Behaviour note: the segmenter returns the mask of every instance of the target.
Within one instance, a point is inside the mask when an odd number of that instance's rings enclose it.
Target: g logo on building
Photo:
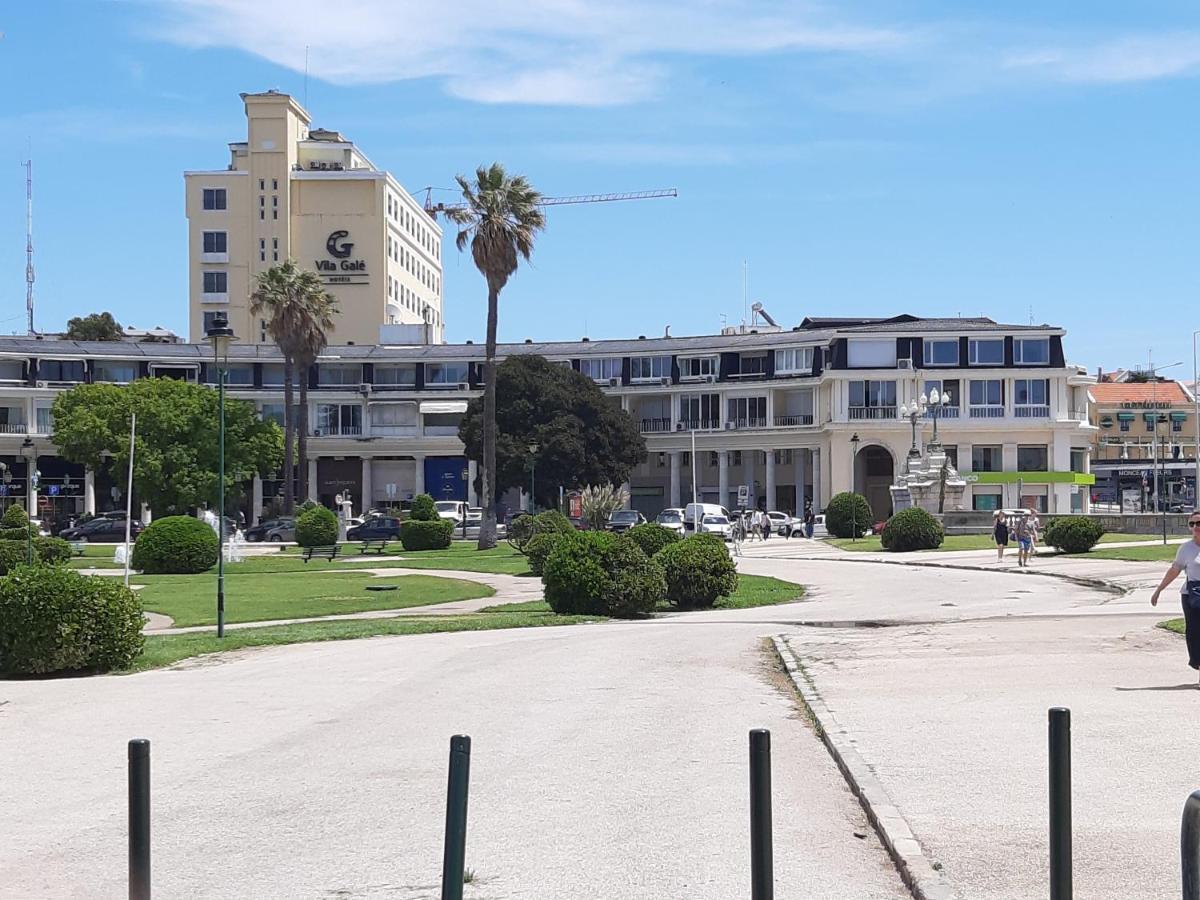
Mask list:
[[[336,230],[330,234],[327,240],[326,245],[327,252],[335,258],[344,259],[350,257],[354,244],[350,242],[338,243],[344,240],[350,233],[345,230]]]

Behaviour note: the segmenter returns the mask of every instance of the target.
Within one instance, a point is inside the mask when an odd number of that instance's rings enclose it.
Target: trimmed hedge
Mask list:
[[[0,528],[0,540],[12,540],[25,541],[27,536],[38,537],[38,531],[35,525],[27,525],[17,528]]]
[[[509,526],[507,539],[509,544],[520,553],[528,554],[527,546],[537,535],[551,533],[571,533],[575,530],[567,517],[556,510],[547,510],[532,516],[525,514],[518,515]]]
[[[526,543],[523,551],[527,558],[531,572],[540,578],[543,574],[545,561],[568,533],[553,531],[537,533]]]
[[[219,537],[209,524],[190,516],[172,516],[155,520],[138,536],[134,544],[131,566],[148,574],[194,574],[206,571],[216,564],[219,551]]]
[[[72,552],[70,544],[66,540],[55,537],[35,537],[33,541],[34,550],[41,562],[51,565],[57,565],[64,564],[72,558]]]
[[[432,550],[449,548],[455,524],[452,520],[438,520],[434,521],[409,519],[400,524],[400,538],[403,548],[408,551]]]
[[[7,674],[42,674],[62,671],[105,670],[127,667],[141,652],[144,643],[142,607],[136,593],[123,585],[119,579],[85,576],[66,568],[47,566],[20,566],[0,582],[0,672]]]
[[[656,561],[649,558],[626,536],[603,532],[583,532],[561,536],[542,567],[546,601],[557,614],[605,615],[622,618],[636,618],[650,615],[666,588],[662,567]]]
[[[11,570],[24,565],[28,562],[28,548],[25,540],[0,540],[0,576],[5,575]]]
[[[19,504],[14,503],[9,506],[0,518],[0,528],[10,529],[23,528],[29,524],[29,519],[23,507]]]
[[[845,492],[836,495],[830,500],[824,511],[826,529],[830,535],[841,538],[860,537],[868,531],[872,523],[872,513],[866,498],[860,494]],[[854,535],[855,527],[859,533]]]
[[[1042,536],[1043,542],[1065,553],[1082,553],[1090,551],[1105,532],[1102,526],[1092,518],[1085,516],[1068,516],[1053,519],[1047,526]]]
[[[439,517],[436,509],[435,502],[431,495],[427,494],[419,494],[413,499],[410,514],[410,519],[418,521],[436,521]]]
[[[736,567],[722,539],[712,534],[697,534],[664,547],[654,559],[661,564],[665,575],[667,599],[681,609],[696,609],[711,608],[719,597],[731,595],[737,588]]]
[[[324,506],[317,505],[303,512],[297,517],[295,527],[295,537],[299,546],[304,547],[330,546],[336,543],[339,535],[338,521],[334,513]]]
[[[646,523],[632,528],[624,533],[649,557],[653,557],[662,549],[681,540],[680,535],[675,531],[653,523]]]
[[[893,552],[900,552],[935,549],[943,543],[945,537],[943,527],[940,522],[924,509],[917,507],[910,507],[894,514],[887,522],[881,534],[881,542],[884,549]]]
[[[31,539],[35,564],[61,565],[71,558],[71,549],[69,543],[59,538],[38,538]],[[0,576],[7,574],[11,570],[28,562],[29,543],[26,537],[16,540],[0,540]]]

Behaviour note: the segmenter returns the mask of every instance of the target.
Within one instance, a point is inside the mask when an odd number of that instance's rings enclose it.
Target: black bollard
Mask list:
[[[151,895],[150,842],[150,742],[145,739],[135,739],[128,742],[128,821],[129,843],[129,900],[150,900]]]
[[[1182,900],[1200,900],[1200,790],[1193,792],[1186,800],[1182,818],[1181,839]]]
[[[462,900],[465,870],[465,850],[471,738],[466,735],[456,735],[451,738],[450,752],[443,871],[441,900]]]
[[[1072,866],[1071,756],[1070,711],[1065,708],[1050,708],[1049,713],[1049,824],[1050,900],[1069,900],[1073,897]]]
[[[750,731],[751,850],[752,900],[773,900],[774,896],[771,791],[771,763],[770,732],[764,728]]]

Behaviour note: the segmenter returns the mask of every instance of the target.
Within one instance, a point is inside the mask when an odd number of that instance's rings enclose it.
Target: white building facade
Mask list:
[[[1051,514],[1087,511],[1093,426],[1088,415],[1090,375],[1064,361],[1062,328],[998,324],[988,319],[926,319],[902,315],[891,319],[807,319],[790,331],[692,337],[500,345],[499,358],[534,352],[589,376],[636,420],[647,441],[647,456],[628,479],[632,505],[648,515],[689,502],[692,496],[734,508],[742,486],[750,504],[797,513],[809,499],[819,511],[834,493],[854,489],[866,494],[877,519],[891,514],[889,489],[913,442],[913,429],[899,409],[935,389],[951,398],[938,422],[939,439],[968,483],[962,507],[981,511],[1023,505]],[[483,347],[468,345],[331,346],[309,373],[309,481],[313,498],[330,504],[336,492],[352,496],[355,510],[401,502],[420,492],[474,503],[475,463],[465,459],[456,430],[467,403],[481,388]],[[40,511],[50,518],[113,507],[121,487],[56,457],[49,409],[57,393],[79,383],[165,376],[212,384],[216,381],[208,346],[72,342],[0,337],[0,458],[9,473],[0,504],[30,494],[21,447],[28,437],[36,446]],[[282,420],[282,363],[272,345],[238,344],[231,349],[229,395],[253,402],[264,416]],[[281,489],[279,479],[246,485],[247,519],[256,519]],[[921,420],[917,441],[929,440],[934,422]]]

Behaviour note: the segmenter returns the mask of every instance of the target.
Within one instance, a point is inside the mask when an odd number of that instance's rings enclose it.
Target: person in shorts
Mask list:
[[[1182,573],[1186,575],[1181,590],[1181,599],[1186,627],[1185,636],[1189,659],[1188,663],[1191,668],[1200,670],[1200,510],[1195,510],[1187,517],[1192,539],[1179,546],[1174,559],[1151,598],[1151,606],[1157,606],[1160,594]]]
[[[1032,529],[1029,518],[1022,514],[1018,519],[1015,531],[1015,535],[1018,545],[1018,563],[1020,567],[1028,566],[1033,544]]]

